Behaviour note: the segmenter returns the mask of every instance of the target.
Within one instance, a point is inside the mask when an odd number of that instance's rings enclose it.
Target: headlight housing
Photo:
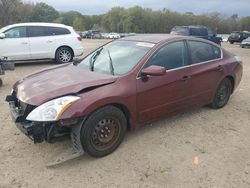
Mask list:
[[[27,116],[26,120],[33,121],[44,122],[53,121],[57,121],[66,109],[70,107],[73,103],[80,99],[80,97],[76,96],[64,96],[66,97],[61,97],[47,102],[41,105],[36,108]]]

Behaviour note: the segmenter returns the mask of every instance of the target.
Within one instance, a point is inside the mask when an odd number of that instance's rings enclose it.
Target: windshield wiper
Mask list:
[[[100,54],[103,49],[104,48],[101,48],[99,49],[92,55],[90,59],[89,66],[90,71],[94,71],[94,64],[97,58]]]
[[[111,57],[110,52],[111,51],[107,50],[109,58],[109,62],[110,72],[113,76],[114,75],[114,71],[113,62]]]

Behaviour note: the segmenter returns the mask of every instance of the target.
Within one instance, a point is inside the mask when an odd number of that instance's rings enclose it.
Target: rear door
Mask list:
[[[31,58],[30,55],[30,47],[29,40],[27,36],[27,32],[26,27],[14,27],[4,32],[5,36],[5,38],[4,39],[0,39],[0,56],[3,57],[7,57],[11,59],[12,60],[27,60]]]
[[[47,27],[41,26],[29,26],[28,29],[28,34],[30,43],[30,47],[31,51],[30,50],[31,58],[34,59],[41,59],[54,58],[53,38],[52,37],[49,32]]]
[[[166,74],[162,76],[153,76],[146,78],[141,77],[137,78],[137,97],[136,101],[139,120],[142,124],[165,115],[176,111],[184,108],[188,106],[188,99],[191,95],[191,84],[189,80],[190,76],[190,69],[188,65],[187,67],[188,62],[187,49],[185,41],[172,42],[174,43],[167,44],[159,49],[149,60],[143,68],[153,65],[162,66],[166,68],[167,70]]]
[[[193,41],[189,40],[188,43],[190,54],[192,61],[191,69],[192,97],[191,101],[193,105],[204,105],[210,103],[213,96],[220,80],[223,78],[224,74],[223,65],[221,60],[222,58],[222,52],[220,48],[215,45],[209,43],[198,41]]]

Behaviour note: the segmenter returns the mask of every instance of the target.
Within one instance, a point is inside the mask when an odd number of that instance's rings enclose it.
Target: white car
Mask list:
[[[33,60],[54,59],[58,63],[64,63],[71,62],[74,56],[79,56],[83,54],[83,48],[81,42],[81,37],[76,33],[72,27],[61,24],[45,23],[22,23],[18,24],[10,25],[0,29],[0,57],[7,57],[13,60],[20,61]]]
[[[241,48],[250,47],[250,37],[249,37],[245,39],[241,42],[240,46],[243,47]]]
[[[119,39],[120,37],[121,36],[117,33],[109,33],[107,37],[107,38],[112,39]]]

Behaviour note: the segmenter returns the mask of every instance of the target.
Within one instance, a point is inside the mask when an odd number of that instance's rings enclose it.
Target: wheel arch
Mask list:
[[[232,85],[232,93],[233,93],[235,86],[235,80],[233,76],[231,75],[229,75],[224,78],[228,78],[230,81]]]
[[[56,55],[59,49],[65,47],[65,48],[69,48],[72,52],[73,54],[73,58],[75,56],[74,51],[70,46],[66,45],[61,45],[63,46],[59,46],[56,50],[54,56],[55,59],[56,57]]]
[[[101,108],[109,106],[113,106],[117,108],[122,111],[122,112],[125,116],[127,121],[127,130],[131,130],[132,126],[131,127],[132,123],[131,114],[128,108],[124,104],[118,103],[109,103],[102,105],[96,108],[90,112],[87,116],[89,116],[96,111]]]
[[[121,110],[124,114],[127,120],[127,130],[131,130],[131,120],[130,122],[131,117],[129,109],[124,105],[122,104],[116,103],[112,103],[114,104],[110,104],[108,105],[114,106]]]

